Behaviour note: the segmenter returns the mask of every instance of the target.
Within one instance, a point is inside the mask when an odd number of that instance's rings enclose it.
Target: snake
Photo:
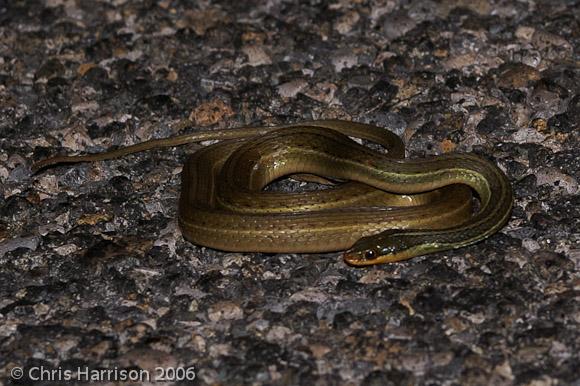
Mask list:
[[[103,161],[142,151],[197,142],[218,141],[191,154],[182,169],[178,214],[178,223],[185,239],[197,245],[230,252],[294,253],[316,253],[344,251],[343,258],[347,264],[358,267],[402,261],[415,257],[463,247],[480,241],[499,231],[509,219],[513,203],[513,192],[507,177],[501,169],[489,160],[471,153],[449,153],[417,159],[406,159],[403,141],[393,132],[373,125],[341,120],[315,120],[276,126],[255,126],[199,131],[166,138],[155,139],[99,153],[80,155],[55,156],[34,163],[31,168],[34,173],[55,164]],[[324,189],[296,192],[265,191],[271,183],[288,176],[332,185]],[[473,194],[480,202],[474,213]],[[367,146],[366,142],[372,142],[383,149]],[[189,126],[186,119],[182,127]]]

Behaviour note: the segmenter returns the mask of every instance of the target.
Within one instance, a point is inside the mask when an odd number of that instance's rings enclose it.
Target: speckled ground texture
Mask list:
[[[195,384],[222,385],[485,385],[579,385],[580,149],[579,130],[580,114],[580,3],[576,1],[523,0],[519,1],[244,1],[14,1],[0,1],[0,384],[31,384],[30,379],[18,382],[9,375],[15,366],[72,369],[153,369],[157,367],[195,367]],[[29,165],[50,155],[97,151],[179,133],[174,123],[189,117],[193,123],[188,130],[333,118],[370,122],[390,129],[405,138],[410,158],[452,151],[474,152],[496,162],[508,175],[517,196],[511,221],[500,233],[477,245],[397,264],[358,269],[345,266],[339,254],[301,255],[226,253],[200,248],[183,240],[175,221],[182,163],[199,145],[148,152],[114,161],[54,168],[32,176]]]

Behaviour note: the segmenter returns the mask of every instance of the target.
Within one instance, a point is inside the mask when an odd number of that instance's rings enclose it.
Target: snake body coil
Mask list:
[[[179,223],[185,238],[196,244],[229,251],[252,252],[320,252],[346,250],[344,257],[347,263],[358,266],[397,261],[429,253],[461,247],[482,240],[500,229],[509,218],[513,199],[511,187],[504,173],[487,160],[470,154],[449,154],[418,160],[403,160],[404,148],[399,138],[392,133],[374,126],[344,121],[326,120],[274,127],[251,127],[228,130],[208,131],[149,141],[104,153],[80,156],[54,157],[34,164],[33,171],[58,163],[106,160],[149,149],[214,139],[225,140],[197,151],[187,161],[182,172],[182,189],[179,206]],[[351,181],[332,188],[319,191],[294,193],[265,192],[262,188],[278,178],[300,173]],[[349,136],[376,142],[389,150],[387,155],[354,142]],[[471,188],[477,193],[481,204],[478,213],[471,214]]]

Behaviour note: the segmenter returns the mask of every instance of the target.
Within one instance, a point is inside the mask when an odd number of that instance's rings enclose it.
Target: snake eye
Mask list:
[[[366,251],[365,251],[364,255],[365,259],[369,260],[374,259],[376,254],[374,250],[370,249]]]

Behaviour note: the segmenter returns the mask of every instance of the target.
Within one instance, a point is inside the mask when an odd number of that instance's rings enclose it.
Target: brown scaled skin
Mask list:
[[[33,165],[34,170],[60,163],[104,160],[154,148],[214,139],[228,140],[192,154],[184,167],[179,212],[179,222],[185,238],[197,244],[228,251],[251,252],[323,252],[350,249],[345,255],[346,263],[358,266],[394,261],[474,243],[497,231],[507,220],[511,207],[511,189],[504,174],[486,160],[467,154],[435,157],[428,160],[394,160],[404,155],[403,143],[393,134],[377,127],[350,122],[329,120],[308,122],[280,127],[251,127],[200,132],[159,140],[150,141],[105,153],[74,157],[55,157]],[[262,188],[274,179],[295,173],[305,173],[352,181],[324,191],[285,194],[264,192]],[[346,135],[364,138],[379,143],[389,150],[389,156],[352,142]],[[482,203],[482,210],[471,216],[471,189],[476,191]],[[368,245],[375,245],[375,255],[370,258],[363,253],[367,237],[385,232]],[[386,210],[385,206],[394,204],[407,207]],[[382,254],[380,242],[389,250],[389,254]]]

